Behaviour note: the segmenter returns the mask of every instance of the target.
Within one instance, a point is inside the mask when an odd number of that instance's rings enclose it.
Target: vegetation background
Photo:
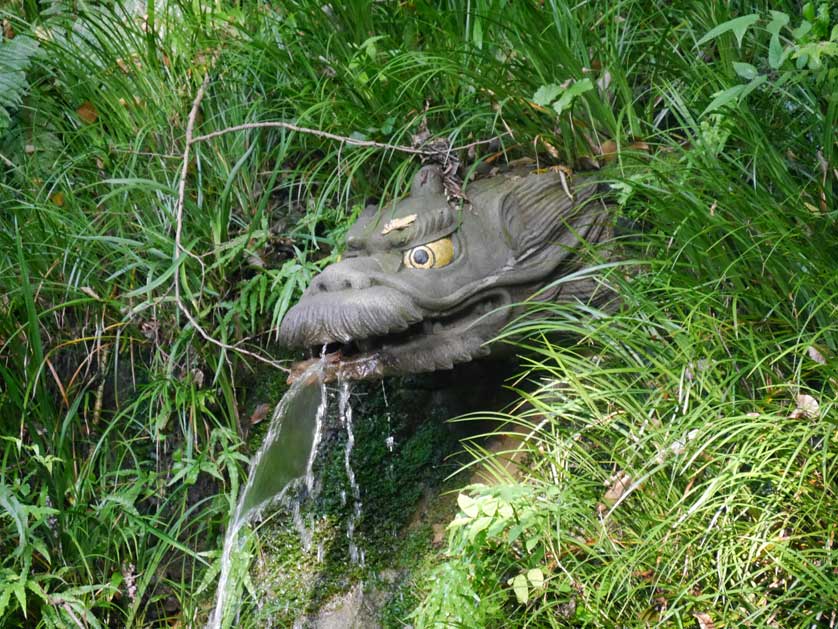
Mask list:
[[[700,626],[834,627],[838,622],[838,418],[837,291],[838,8],[828,2],[746,1],[651,3],[638,0],[513,2],[502,0],[288,2],[12,0],[1,9],[0,66],[0,620],[3,626],[84,627],[200,624],[206,616],[220,537],[242,481],[252,426],[242,411],[250,386],[285,358],[271,342],[278,322],[314,272],[337,256],[342,232],[365,200],[397,198],[419,163],[417,156],[366,142],[410,146],[423,129],[455,146],[495,139],[458,154],[464,177],[479,163],[528,158],[545,167],[600,168],[612,179],[622,220],[632,226],[620,244],[624,262],[590,271],[618,291],[624,304],[616,314],[549,305],[549,318],[515,325],[530,353],[521,377],[532,384],[507,418],[529,430],[527,474],[463,491],[445,552],[415,577],[415,604],[400,620],[418,626]],[[352,139],[342,141],[280,127],[250,128],[191,143],[186,138],[263,121],[280,121]]]

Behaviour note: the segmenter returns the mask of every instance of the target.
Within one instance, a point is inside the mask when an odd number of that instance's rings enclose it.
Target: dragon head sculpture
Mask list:
[[[425,166],[415,175],[409,196],[387,209],[369,205],[349,231],[342,260],[327,267],[315,277],[297,305],[290,309],[280,325],[279,340],[287,346],[314,348],[317,356],[327,346],[330,378],[365,379],[443,369],[490,354],[487,344],[519,310],[515,306],[555,280],[580,268],[579,249],[585,243],[601,242],[609,233],[608,211],[596,180],[577,177],[571,190],[563,173],[514,171],[475,181],[468,188],[470,207],[454,211],[447,201],[441,173],[436,166]],[[589,279],[556,284],[538,294],[539,300],[590,300],[596,287]]]

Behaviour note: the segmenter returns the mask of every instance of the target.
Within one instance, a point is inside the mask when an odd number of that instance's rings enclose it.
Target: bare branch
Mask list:
[[[210,79],[209,70],[194,99],[187,122],[185,144],[183,154],[176,206],[176,219],[175,242],[173,257],[174,263],[179,267],[181,252],[191,253],[184,249],[182,245],[183,215],[185,202],[186,184],[191,147],[194,142],[193,137],[195,122]],[[289,372],[287,368],[272,360],[250,351],[219,341],[206,332],[192,314],[183,301],[181,295],[180,274],[177,268],[174,274],[174,284],[175,300],[178,307],[196,331],[207,341],[223,349],[245,355],[284,371]]]
[[[246,130],[268,128],[280,128],[300,133],[333,140],[353,146],[367,147],[419,155],[429,155],[437,153],[432,147],[413,147],[359,139],[296,125],[291,123],[279,121],[266,121],[262,122],[247,123],[226,128],[193,138],[190,143],[204,142],[231,133]],[[493,142],[504,136],[511,135],[511,131],[507,131],[497,136],[454,147],[449,150],[454,151],[465,150],[479,145]]]
[[[193,143],[206,141],[226,134],[244,130],[266,128],[280,128],[301,133],[338,141],[342,143],[356,146],[376,148],[421,155],[426,154],[427,150],[425,149],[358,139],[309,128],[301,127],[291,123],[276,121],[268,121],[242,124],[216,131],[194,138]]]

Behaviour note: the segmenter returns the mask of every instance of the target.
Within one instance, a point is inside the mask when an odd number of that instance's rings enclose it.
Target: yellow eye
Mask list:
[[[454,256],[453,240],[447,237],[436,241],[417,246],[409,250],[404,253],[404,265],[409,268],[422,269],[441,268],[451,263]]]

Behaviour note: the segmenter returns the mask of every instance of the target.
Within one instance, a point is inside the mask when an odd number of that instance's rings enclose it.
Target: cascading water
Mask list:
[[[347,525],[347,534],[350,558],[353,563],[359,563],[362,567],[364,563],[364,552],[357,547],[354,538],[354,531],[361,514],[362,506],[359,487],[351,463],[351,456],[355,441],[352,422],[352,409],[350,403],[351,390],[348,382],[342,382],[340,387],[339,412],[342,423],[347,432],[347,439],[344,456],[346,472],[353,500],[353,509]]]
[[[276,406],[269,428],[262,445],[250,464],[249,475],[225,535],[215,606],[208,624],[209,629],[221,629],[226,620],[230,620],[236,610],[225,609],[230,587],[230,577],[238,554],[244,550],[240,534],[244,526],[259,516],[266,508],[280,500],[295,480],[303,476],[309,491],[314,483],[312,469],[328,404],[328,396],[323,377],[325,361],[319,361],[308,368],[302,376],[296,380]]]
[[[382,398],[385,405],[388,429],[385,444],[389,452],[392,453],[395,446],[395,439],[392,432],[392,420],[388,402],[384,380],[381,380],[381,386]]]

